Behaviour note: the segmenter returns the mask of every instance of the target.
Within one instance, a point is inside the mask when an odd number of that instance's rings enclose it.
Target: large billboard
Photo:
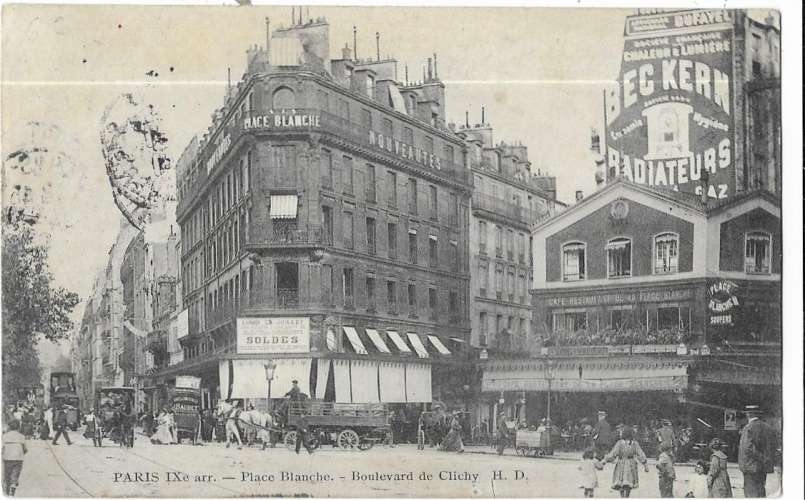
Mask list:
[[[626,21],[624,48],[618,82],[618,95],[609,97],[606,138],[609,169],[637,183],[699,194],[704,190],[711,198],[726,198],[734,193],[734,97],[732,91],[733,14],[730,10],[714,9],[631,16]]]
[[[238,354],[289,353],[295,353],[310,352],[310,320],[306,317],[241,317],[236,320],[237,339],[236,350]]]

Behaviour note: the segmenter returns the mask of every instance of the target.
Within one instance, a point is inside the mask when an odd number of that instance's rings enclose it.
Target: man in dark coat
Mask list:
[[[659,443],[660,449],[665,448],[673,460],[676,456],[676,438],[671,421],[667,419],[661,420],[662,426],[657,432],[657,436]]]
[[[302,445],[303,445],[310,455],[314,452],[310,446],[308,432],[309,430],[306,416],[302,416],[299,420],[299,423],[296,432],[295,452],[298,454]]]
[[[284,395],[292,401],[299,401],[301,398],[301,391],[298,385],[298,381],[293,379],[292,384],[292,388]]]
[[[508,425],[508,420],[505,413],[501,412],[498,417],[497,426],[498,434],[497,451],[498,455],[502,455],[506,447],[509,443],[512,437],[510,434],[511,432]]]
[[[72,444],[70,440],[69,436],[67,432],[67,418],[65,409],[60,405],[56,407],[56,411],[54,417],[54,427],[56,432],[51,445],[57,445],[59,437],[63,435],[68,445]]]
[[[594,427],[593,435],[596,451],[596,458],[599,460],[607,454],[612,449],[615,440],[615,436],[610,425],[606,420],[607,414],[605,411],[598,411],[598,421]]]
[[[767,473],[773,472],[775,443],[774,431],[769,425],[760,419],[762,412],[758,406],[753,405],[744,407],[744,413],[749,420],[740,433],[738,464],[744,479],[744,496],[748,498],[761,498],[766,496],[765,486]]]

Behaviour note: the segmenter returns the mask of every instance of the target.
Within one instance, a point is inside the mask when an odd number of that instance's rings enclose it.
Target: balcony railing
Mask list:
[[[486,211],[518,221],[523,223],[530,224],[540,219],[546,213],[536,210],[532,210],[527,207],[519,206],[504,199],[481,193],[475,192],[472,196],[472,208]]]
[[[256,110],[236,116],[214,136],[216,140],[208,140],[202,144],[199,156],[205,161],[219,145],[222,137],[229,136],[231,143],[235,144],[243,134],[280,131],[284,132],[307,133],[314,131],[332,134],[342,139],[374,150],[395,160],[413,165],[417,168],[443,178],[464,183],[470,183],[471,171],[463,165],[454,163],[444,158],[440,158],[441,169],[431,168],[415,161],[393,153],[371,142],[370,137],[371,128],[319,109],[303,109],[299,108],[291,112],[276,112],[272,110]],[[180,179],[181,198],[177,206],[177,213],[181,216],[206,185],[210,176],[219,165],[213,165],[209,173],[204,167],[192,180]],[[322,178],[322,185],[332,189],[332,180]]]
[[[275,228],[271,233],[261,232],[259,237],[250,239],[246,246],[258,246],[287,247],[310,246],[328,246],[332,245],[332,238],[331,233],[320,226],[309,226],[305,228],[286,228],[288,227]]]

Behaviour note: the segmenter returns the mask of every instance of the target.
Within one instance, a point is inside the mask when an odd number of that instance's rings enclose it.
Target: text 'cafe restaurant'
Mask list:
[[[248,400],[257,407],[263,405],[269,392],[272,399],[283,398],[291,388],[293,380],[297,380],[301,391],[312,398],[339,403],[430,403],[432,399],[431,382],[432,362],[451,357],[451,351],[435,336],[429,335],[424,338],[417,334],[352,326],[325,325],[318,316],[310,317],[242,317],[237,319],[236,354],[222,354],[218,362],[219,398]]]

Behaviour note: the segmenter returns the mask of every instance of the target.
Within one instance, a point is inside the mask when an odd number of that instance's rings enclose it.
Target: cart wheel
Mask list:
[[[339,448],[346,450],[351,450],[356,448],[360,444],[360,439],[358,435],[354,430],[350,429],[345,429],[338,434],[337,441]]]
[[[290,450],[295,450],[296,439],[297,433],[296,431],[289,431],[284,437],[283,441],[286,447]]]

